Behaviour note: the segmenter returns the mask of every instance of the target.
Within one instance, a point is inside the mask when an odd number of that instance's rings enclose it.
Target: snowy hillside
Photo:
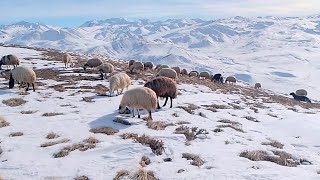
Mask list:
[[[172,65],[176,65],[190,69],[207,70],[213,73],[221,72],[227,75],[235,75],[238,79],[251,84],[262,82],[264,87],[284,93],[289,93],[294,90],[302,88],[307,89],[311,97],[318,99],[317,95],[320,91],[318,78],[320,74],[320,67],[318,62],[320,41],[320,16],[311,16],[309,17],[283,18],[267,17],[249,18],[238,17],[227,19],[206,21],[199,19],[173,19],[155,22],[148,20],[129,21],[119,18],[89,21],[78,27],[72,28],[51,27],[40,23],[36,24],[25,22],[20,22],[15,24],[0,26],[0,43],[25,45],[30,46],[52,48],[62,50],[104,54],[114,57],[125,59],[137,59]]]
[[[76,62],[76,68],[64,69],[59,57],[61,55],[55,52],[9,47],[0,47],[0,53],[14,53],[21,57],[21,65],[33,67],[38,77],[36,92],[19,90],[17,86],[13,89],[8,89],[7,75],[0,76],[0,114],[4,119],[0,117],[0,178],[19,180],[52,179],[69,180],[78,176],[78,180],[88,178],[92,180],[110,180],[116,177],[117,172],[121,172],[124,177],[118,179],[138,179],[136,172],[146,174],[148,170],[150,175],[162,180],[203,180],[208,179],[227,180],[240,180],[244,179],[259,180],[315,180],[320,178],[320,141],[319,137],[320,127],[319,115],[320,104],[310,105],[293,101],[291,97],[287,97],[264,90],[256,90],[244,84],[215,86],[210,81],[181,76],[178,81],[179,96],[173,100],[173,108],[164,107],[160,110],[153,111],[153,122],[118,114],[118,108],[122,95],[110,97],[104,95],[109,84],[108,80],[96,80],[100,76],[94,71],[84,72],[80,66],[81,62]],[[143,75],[131,75],[133,82],[129,89],[140,86],[151,77],[153,72],[149,71]],[[125,71],[126,65],[120,62],[111,61],[116,67],[116,71]],[[75,59],[88,59],[87,55],[74,55]],[[103,127],[102,133],[92,133]],[[147,116],[146,111],[141,111],[143,117]],[[96,24],[92,22],[84,25],[89,26]],[[153,138],[154,141],[148,141],[148,137]],[[142,156],[148,157],[141,161]]]

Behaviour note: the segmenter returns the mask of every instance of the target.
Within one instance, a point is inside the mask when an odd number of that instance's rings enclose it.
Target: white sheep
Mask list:
[[[19,64],[20,66],[20,61],[18,57],[15,55],[10,55],[12,54],[4,56],[3,56],[0,61],[0,69],[1,71],[1,66],[3,65],[7,65],[7,70],[9,66],[12,65],[13,65],[14,68],[18,66]]]
[[[135,62],[131,65],[129,69],[131,74],[134,72],[139,73],[141,73],[144,69],[144,64],[141,62],[135,61],[137,62]]]
[[[232,83],[236,83],[237,80],[236,79],[234,76],[228,76],[225,81],[226,84],[228,82],[234,84]]]
[[[296,91],[296,95],[301,96],[307,96],[308,93],[307,92],[305,89],[299,89]]]
[[[205,71],[206,72],[200,72],[199,75],[199,79],[210,79],[210,73]]]
[[[29,89],[30,84],[32,84],[33,90],[34,91],[35,91],[34,84],[36,80],[36,75],[32,68],[21,66],[19,66],[12,70],[11,69],[9,84],[9,89],[12,89],[14,86],[15,81],[21,82],[20,83],[19,90],[23,83],[26,83],[27,85],[26,91],[30,90]]]
[[[166,68],[171,68],[167,65],[160,65],[160,67],[159,65],[157,69],[156,67],[156,73],[158,73],[161,69]]]
[[[126,91],[123,96],[119,106],[119,113],[124,113],[128,111],[128,107],[133,108],[133,117],[135,117],[134,113],[134,109],[137,109],[138,114],[138,118],[140,118],[140,116],[139,109],[142,108],[147,110],[149,114],[148,119],[152,120],[152,116],[151,111],[157,107],[157,96],[155,92],[149,88],[145,87],[139,87]]]
[[[254,85],[255,89],[260,89],[261,87],[261,83],[255,83],[255,87]]]
[[[164,68],[160,70],[156,75],[156,77],[162,76],[170,78],[174,80],[177,79],[177,75],[176,71],[170,68]]]
[[[175,70],[178,76],[181,74],[181,70],[180,67],[172,67],[173,70]]]
[[[91,67],[92,68],[100,66],[103,62],[102,60],[97,58],[92,58],[94,59],[89,59],[84,66],[83,68],[85,71],[87,67]]]
[[[101,80],[105,79],[104,78],[104,77],[107,78],[107,74],[109,73],[113,73],[114,71],[114,66],[110,63],[103,63],[103,64],[97,67],[97,68],[100,73]]]
[[[63,55],[63,63],[65,64],[65,68],[68,68],[68,64],[72,65],[69,67],[73,67],[73,63],[72,58],[70,54],[67,53]]]
[[[129,87],[131,83],[131,79],[130,78],[126,73],[121,72],[114,75],[109,78],[109,92],[111,97],[116,89],[117,91],[117,95],[121,94],[122,93],[124,88],[128,88]],[[121,92],[119,93],[118,89],[121,89]]]
[[[145,62],[144,64],[144,68],[147,69],[148,69],[152,70],[154,66],[155,65],[151,62]]]

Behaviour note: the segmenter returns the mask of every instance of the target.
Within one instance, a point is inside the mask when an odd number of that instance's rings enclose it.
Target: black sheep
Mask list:
[[[289,94],[292,95],[294,99],[294,100],[307,102],[310,103],[311,103],[310,99],[305,96],[296,95],[293,91],[292,93]]]
[[[211,82],[212,80],[215,84],[217,82],[223,84],[223,78],[221,74],[216,74],[212,77]]]

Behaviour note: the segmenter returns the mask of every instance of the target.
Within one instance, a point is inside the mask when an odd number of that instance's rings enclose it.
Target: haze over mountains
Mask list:
[[[200,71],[207,70],[213,73],[221,72],[227,75],[234,75],[239,79],[248,83],[262,82],[264,87],[285,93],[301,88],[307,89],[314,98],[320,91],[318,78],[320,74],[320,63],[318,62],[320,41],[320,16],[310,16],[308,17],[289,17],[285,18],[271,17],[262,17],[252,18],[236,17],[228,19],[211,20],[191,19],[173,19],[155,22],[148,20],[129,21],[121,18],[115,18],[104,20],[89,21],[76,28],[55,27],[39,23],[21,22],[9,25],[0,26],[0,43],[22,45],[57,49],[65,51],[71,51],[104,54],[114,57],[125,59],[137,59],[175,66],[179,66]]]

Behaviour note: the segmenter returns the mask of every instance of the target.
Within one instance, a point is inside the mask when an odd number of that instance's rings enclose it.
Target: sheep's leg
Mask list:
[[[149,112],[149,116],[148,119],[152,120],[152,116],[151,111],[151,110],[147,112]]]
[[[168,98],[167,96],[164,104],[163,107],[166,106],[168,99]]]
[[[170,99],[171,103],[170,108],[172,108],[172,97],[170,97]]]
[[[159,97],[157,97],[157,109],[161,109],[159,103]]]
[[[26,91],[30,90],[29,89],[30,83],[27,83],[27,86]]]
[[[122,94],[124,89],[121,89],[120,95],[121,94]]]
[[[32,82],[33,92],[35,92],[34,82],[33,84]]]
[[[117,88],[117,95],[119,95],[119,92]]]
[[[139,108],[137,108],[138,118],[140,118]]]
[[[135,108],[132,109],[133,113],[133,117],[135,117],[135,116],[134,112]]]

